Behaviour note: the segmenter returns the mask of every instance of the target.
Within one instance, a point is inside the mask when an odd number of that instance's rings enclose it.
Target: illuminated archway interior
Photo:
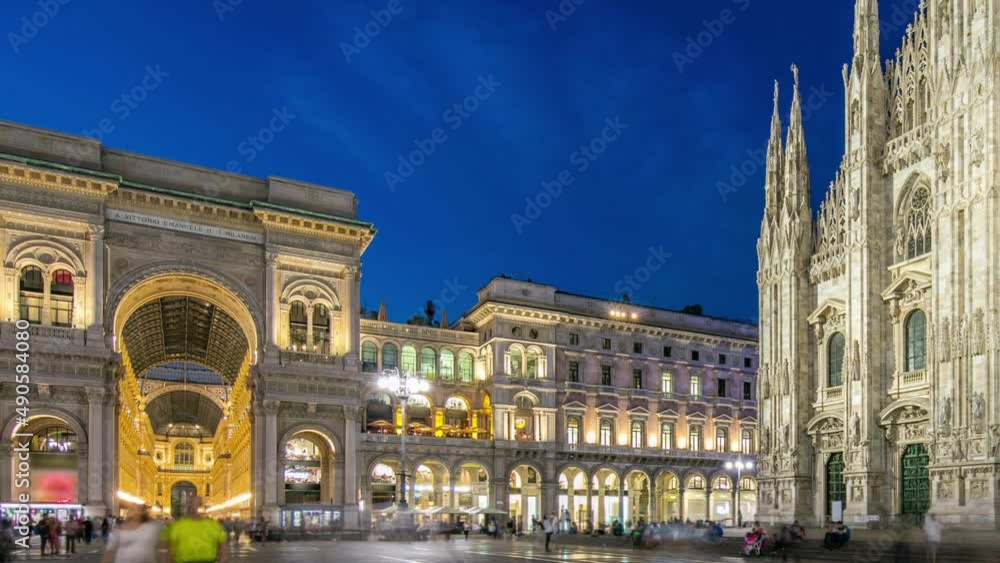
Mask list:
[[[216,517],[250,517],[252,492],[251,417],[252,394],[248,384],[255,337],[245,329],[245,312],[230,313],[230,301],[216,299],[223,291],[210,295],[195,290],[185,294],[176,292],[176,280],[160,280],[172,290],[157,296],[155,286],[133,294],[123,305],[129,312],[116,318],[116,341],[123,361],[119,384],[120,404],[118,458],[119,466],[118,497],[122,504],[145,502],[155,513],[176,514],[193,495],[202,496],[208,511]]]

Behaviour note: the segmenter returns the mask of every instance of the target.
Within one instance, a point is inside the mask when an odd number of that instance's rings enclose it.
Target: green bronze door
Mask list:
[[[928,468],[929,457],[926,446],[921,444],[907,446],[902,456],[902,514],[919,518],[923,517],[930,508],[930,484]]]
[[[843,453],[837,453],[831,455],[826,465],[826,516],[832,516],[832,511],[833,503],[839,501],[842,507],[846,507],[846,487],[844,477],[844,473],[845,465]]]

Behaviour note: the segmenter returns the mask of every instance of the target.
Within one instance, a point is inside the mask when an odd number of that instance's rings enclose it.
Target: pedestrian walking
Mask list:
[[[554,512],[550,517],[543,519],[542,526],[545,537],[545,551],[549,553],[551,540],[557,524]]]
[[[49,540],[49,519],[47,515],[43,515],[36,525],[36,533],[40,540],[40,555],[43,556],[45,555],[46,546]]]
[[[203,517],[199,511],[202,505],[202,498],[195,496],[190,498],[185,516],[171,523],[162,534],[162,539],[167,545],[170,561],[177,563],[228,563],[228,554],[225,529],[215,520]]]
[[[84,542],[88,545],[90,544],[93,538],[94,528],[94,523],[92,519],[88,516],[84,522]]]
[[[66,554],[76,554],[76,545],[80,531],[80,526],[79,522],[76,518],[72,518],[67,521],[65,528],[65,536],[66,540],[65,551]]]
[[[125,522],[115,528],[110,535],[106,551],[102,559],[102,563],[156,563],[158,545],[160,541],[161,529],[158,523],[153,522],[145,505],[130,505],[128,517]]]

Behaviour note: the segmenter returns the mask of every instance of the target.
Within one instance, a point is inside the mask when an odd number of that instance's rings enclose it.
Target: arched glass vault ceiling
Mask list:
[[[148,369],[143,379],[177,383],[216,386],[224,386],[226,383],[220,375],[210,368],[190,362],[171,362]]]
[[[177,390],[158,396],[147,405],[145,411],[155,434],[163,436],[180,436],[209,438],[215,435],[223,415],[221,408],[209,398],[202,394],[193,391]]]
[[[167,296],[147,302],[134,311],[125,322],[122,332],[123,344],[129,355],[135,374],[139,377],[145,377],[148,371],[157,366],[184,361],[200,364],[221,375],[227,385],[231,385],[236,379],[249,347],[246,337],[238,322],[221,309],[210,303],[199,298],[187,296]]]

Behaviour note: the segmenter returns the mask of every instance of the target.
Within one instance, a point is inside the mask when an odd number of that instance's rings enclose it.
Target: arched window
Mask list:
[[[42,313],[44,298],[44,278],[41,269],[35,266],[27,266],[21,271],[20,282],[20,318],[34,323],[40,323],[42,319]]]
[[[306,307],[304,303],[298,301],[291,303],[289,310],[289,343],[293,350],[305,350],[307,344],[308,322],[308,316]]]
[[[926,186],[920,185],[915,188],[911,194],[906,213],[901,219],[903,223],[899,231],[899,239],[897,250],[906,259],[912,259],[929,253],[932,248],[931,221],[930,211],[931,203],[931,196],[930,191]]]
[[[716,478],[713,484],[713,491],[727,491],[732,489],[732,483],[729,478],[724,476],[721,476]]]
[[[435,379],[437,371],[436,360],[437,360],[435,351],[432,348],[426,347],[421,350],[421,361],[420,370],[423,376],[428,379]]]
[[[638,420],[632,422],[630,435],[631,441],[631,448],[640,449],[645,446],[645,426],[643,422]]]
[[[324,305],[318,304],[313,307],[313,316],[312,320],[313,326],[313,337],[314,351],[325,354],[330,352],[330,317],[328,308]]]
[[[515,435],[516,439],[520,441],[531,441],[535,440],[534,418],[534,411],[535,403],[531,398],[522,395],[515,399],[515,411],[514,415]]]
[[[404,372],[408,372],[413,373],[417,372],[417,356],[416,349],[412,346],[404,346],[402,350],[401,369]]]
[[[568,418],[567,423],[567,444],[572,445],[578,445],[579,443],[580,427],[581,425],[579,417],[573,416]]]
[[[39,431],[34,434],[29,445],[29,451],[33,452],[52,453],[71,453],[76,451],[77,443],[77,437],[75,433],[68,428],[61,426],[51,426]]]
[[[535,350],[529,349],[526,354],[526,366],[525,377],[534,379],[540,377],[539,368],[539,353]]]
[[[393,410],[389,396],[380,392],[369,397],[366,407],[366,424],[370,432],[385,432],[391,429],[393,422]],[[376,424],[381,422],[383,424]]]
[[[743,430],[741,437],[741,452],[746,455],[750,455],[753,454],[753,437],[751,431],[747,430]]]
[[[716,451],[719,453],[727,453],[729,449],[728,442],[728,429],[724,428],[716,428]]]
[[[174,464],[181,466],[190,466],[194,465],[194,450],[193,446],[187,443],[179,443],[174,449]]]
[[[450,381],[454,380],[454,353],[449,350],[444,350],[441,352],[440,365],[440,375],[442,380],[446,381]]]
[[[614,442],[613,433],[614,433],[613,422],[609,419],[602,419],[600,425],[600,432],[599,441],[600,445],[608,447],[612,446]]]
[[[927,357],[927,322],[925,312],[918,310],[910,315],[906,322],[906,370],[909,372],[922,370],[926,369]]]
[[[361,356],[363,372],[373,373],[378,371],[378,350],[376,346],[373,342],[367,341],[362,344]]]
[[[316,504],[322,502],[323,462],[323,450],[311,439],[303,437],[297,437],[288,441],[285,445],[285,456],[284,477],[286,502],[290,504]]]
[[[458,428],[467,428],[469,425],[469,405],[462,397],[450,397],[445,404],[445,416],[446,424]]]
[[[523,357],[520,348],[513,348],[510,353],[510,376],[519,378],[523,376],[522,365]]]
[[[383,369],[398,368],[398,349],[394,343],[385,343],[382,349],[382,365]]]
[[[702,430],[700,426],[691,426],[689,433],[689,449],[693,452],[700,452],[702,448]]]
[[[756,486],[756,481],[748,477],[744,477],[740,483],[740,487],[742,491],[756,491],[757,487]]]
[[[474,360],[472,355],[466,352],[461,352],[459,355],[459,377],[461,382],[466,383],[470,383],[473,381],[474,373]]]
[[[673,449],[673,425],[668,422],[662,422],[661,427],[660,443],[662,449],[667,450]]]
[[[73,301],[74,297],[74,281],[72,273],[64,269],[53,272],[50,289],[51,297],[51,325],[66,327],[72,326]]]
[[[828,387],[837,387],[843,384],[844,360],[846,348],[846,337],[841,333],[836,333],[830,339],[828,345]]]

